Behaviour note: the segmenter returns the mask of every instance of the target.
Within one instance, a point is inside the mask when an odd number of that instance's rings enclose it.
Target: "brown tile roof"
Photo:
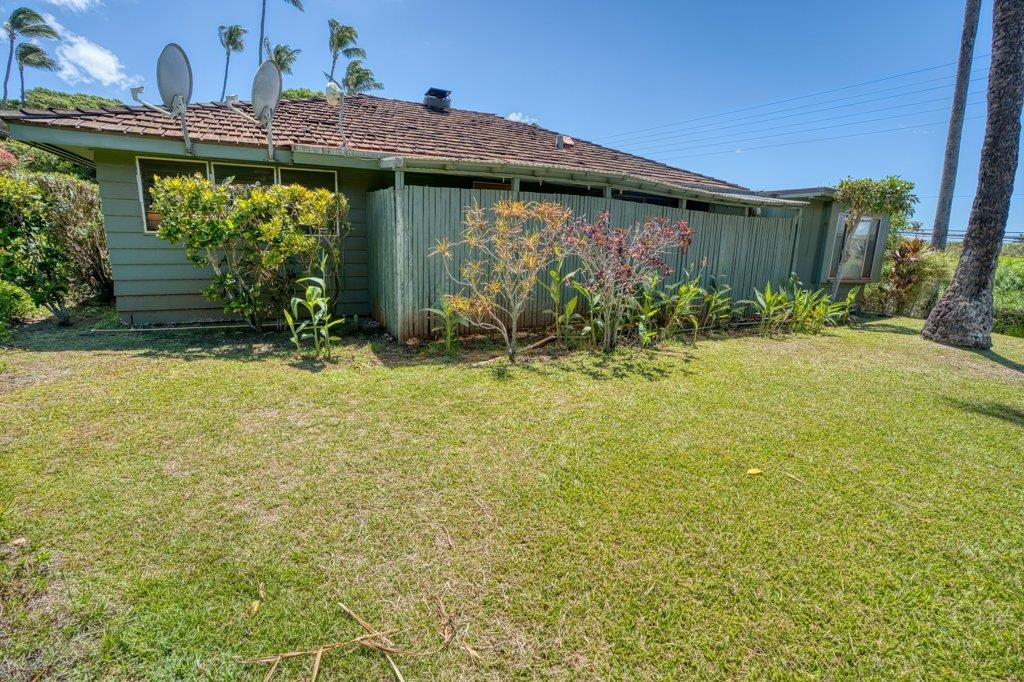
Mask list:
[[[556,148],[556,132],[491,114],[453,109],[437,113],[418,103],[363,95],[345,97],[345,133],[350,149],[416,157],[529,165],[627,176],[669,185],[745,193],[743,186],[680,169],[578,139],[561,149]],[[73,130],[162,138],[182,138],[178,122],[159,113],[135,106],[69,110],[65,109],[31,110],[0,112],[0,120]],[[337,110],[323,99],[283,100],[274,118],[274,144],[280,147],[295,145],[338,147],[342,143],[337,124]],[[254,146],[265,146],[265,133],[251,120],[214,103],[191,105],[187,114],[192,142]],[[242,110],[250,112],[248,104],[238,104]]]

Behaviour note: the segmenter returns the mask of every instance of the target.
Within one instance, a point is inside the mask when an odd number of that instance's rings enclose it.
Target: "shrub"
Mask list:
[[[585,294],[594,322],[590,329],[595,332],[597,323],[601,328],[603,350],[611,352],[617,346],[619,329],[623,321],[632,297],[653,275],[667,275],[672,271],[662,256],[671,249],[685,252],[692,240],[693,232],[683,220],[673,224],[663,217],[653,217],[628,227],[612,227],[607,212],[601,212],[594,223],[581,219],[566,224],[561,240],[567,251],[577,256],[580,264],[580,275],[575,284]]]
[[[955,258],[949,254],[929,249],[927,243],[919,238],[909,239],[898,239],[886,251],[879,282],[866,286],[864,305],[866,309],[891,315],[907,314],[925,316],[937,299],[939,293],[950,281],[955,265]]]
[[[73,287],[77,298],[94,296],[104,301],[113,301],[113,282],[97,184],[67,175],[30,174],[25,178],[37,186],[48,199],[47,205],[53,240],[67,253],[75,274]]]
[[[159,178],[152,191],[153,209],[162,215],[157,237],[183,246],[187,257],[198,267],[209,267],[213,272],[213,282],[203,293],[210,300],[223,301],[226,312],[241,315],[255,330],[261,330],[268,316],[276,316],[290,296],[295,272],[310,272],[319,260],[323,243],[335,239],[337,225],[347,219],[348,205],[344,196],[320,189],[314,190],[295,185],[283,186],[257,186],[217,185],[196,174],[192,177]]]
[[[441,256],[450,278],[462,288],[462,292],[448,295],[446,299],[451,309],[481,329],[497,332],[505,342],[509,360],[515,362],[518,350],[517,335],[519,319],[533,295],[538,281],[538,273],[552,261],[555,240],[570,217],[570,210],[558,204],[502,200],[489,209],[475,207],[466,209],[462,239],[458,244],[439,239],[432,254]],[[456,248],[464,249],[466,256],[457,275],[449,269]]]
[[[995,307],[1024,309],[1024,257],[1000,256],[994,279],[993,293]]]
[[[459,329],[463,325],[469,324],[469,320],[456,309],[455,301],[449,296],[442,296],[439,307],[426,309],[426,311],[433,314],[441,323],[435,326],[431,330],[434,334],[440,333],[442,338],[445,352],[451,355],[457,350]]]
[[[1020,308],[1003,308],[997,307],[994,311],[994,317],[993,332],[1017,337],[1024,338],[1024,307]]]
[[[36,307],[28,293],[16,285],[0,280],[0,322],[20,322],[31,316],[35,311]]]
[[[36,305],[45,306],[63,326],[70,324],[67,301],[75,272],[72,260],[59,233],[52,223],[54,200],[42,192],[38,186],[22,178],[0,177],[0,278],[18,286],[29,294]]]

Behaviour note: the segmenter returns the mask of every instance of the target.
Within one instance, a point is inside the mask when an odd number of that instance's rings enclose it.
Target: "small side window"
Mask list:
[[[139,159],[138,164],[141,181],[145,216],[145,232],[156,232],[159,227],[161,218],[160,214],[152,210],[152,200],[151,191],[157,177],[185,177],[199,174],[205,178],[207,173],[207,167],[205,162],[151,159]]]
[[[880,219],[872,217],[865,217],[848,237],[850,244],[849,258],[845,264],[842,272],[838,273],[839,263],[843,252],[846,214],[840,216],[836,229],[835,245],[830,272],[830,277],[835,278],[838,274],[842,280],[865,280],[870,279],[880,224]]]
[[[296,184],[311,189],[325,189],[333,192],[337,191],[335,175],[334,171],[322,171],[305,169],[281,168],[280,173],[280,181],[282,185],[287,185]]]
[[[275,185],[275,175],[273,167],[218,164],[213,164],[214,179],[218,184],[230,179],[232,184],[243,185],[259,184],[264,186]]]

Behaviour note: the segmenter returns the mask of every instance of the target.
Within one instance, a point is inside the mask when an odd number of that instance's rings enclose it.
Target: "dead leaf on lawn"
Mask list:
[[[749,468],[746,473],[749,476],[758,476],[764,473],[762,469],[756,468]]]

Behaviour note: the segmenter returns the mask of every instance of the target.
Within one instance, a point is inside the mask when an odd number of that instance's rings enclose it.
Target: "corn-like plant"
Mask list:
[[[691,328],[695,339],[700,326],[699,307],[695,303],[703,293],[696,279],[669,285],[662,293],[661,311],[664,322],[662,333],[665,338],[672,338],[685,332],[687,327]]]
[[[777,334],[788,329],[792,314],[792,303],[789,296],[784,289],[774,290],[769,281],[763,291],[755,290],[755,299],[746,302],[753,306],[758,322],[758,329],[760,334],[765,336]]]
[[[576,311],[579,301],[579,293],[565,301],[564,287],[571,282],[578,272],[578,270],[562,275],[565,257],[564,250],[557,246],[554,248],[555,260],[554,266],[548,271],[548,281],[540,281],[541,286],[548,294],[551,306],[546,312],[553,316],[555,337],[561,340],[566,339],[571,331],[573,321],[578,317]]]
[[[450,296],[443,296],[438,308],[427,308],[426,311],[436,316],[441,323],[431,329],[433,333],[441,333],[446,353],[452,354],[457,350],[459,330],[461,326],[470,324],[470,320],[458,310],[454,302]]]
[[[330,359],[332,351],[332,342],[340,339],[332,333],[333,328],[345,322],[343,317],[332,317],[330,299],[326,294],[326,285],[323,277],[308,276],[297,280],[298,284],[306,283],[304,295],[291,298],[290,310],[282,311],[291,333],[291,339],[297,350],[301,352],[304,342],[312,341],[314,357]],[[321,259],[321,271],[326,267],[326,261]]]
[[[703,293],[702,300],[702,307],[700,315],[700,328],[709,329],[726,326],[731,322],[736,313],[733,306],[731,296],[731,287],[726,285],[719,288],[713,280],[711,288]]]

